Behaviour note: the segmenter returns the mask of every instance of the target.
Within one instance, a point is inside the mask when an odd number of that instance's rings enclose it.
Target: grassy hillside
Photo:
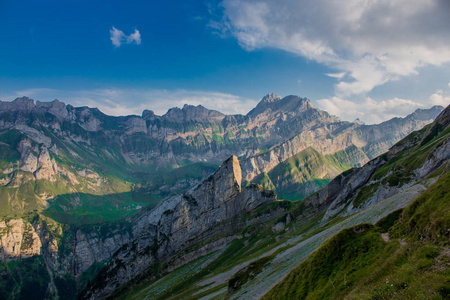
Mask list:
[[[400,213],[396,212],[381,220],[375,225],[365,224],[344,230],[331,239],[267,294],[262,299],[419,299],[447,299],[450,295],[450,253],[448,249],[450,242],[450,173],[447,172],[415,201]],[[381,237],[381,233],[388,233],[384,241]]]
[[[358,165],[358,161],[368,157],[356,146],[352,146],[347,149],[336,153],[332,155],[323,155],[312,148],[308,148],[281,163],[268,173],[259,174],[252,182],[262,185],[264,188],[275,191],[279,199],[296,200],[302,199],[327,185],[333,178],[342,172]]]

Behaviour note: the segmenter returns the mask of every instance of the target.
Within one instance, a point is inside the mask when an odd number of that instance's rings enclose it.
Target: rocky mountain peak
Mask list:
[[[203,199],[203,207],[209,209],[213,207],[218,207],[233,198],[241,192],[242,171],[237,157],[233,155],[222,163],[218,170],[205,181],[194,189],[191,195],[198,199]],[[206,198],[205,195],[209,195]]]
[[[145,120],[154,120],[156,117],[153,111],[151,110],[147,110],[147,109],[142,112],[142,118]]]
[[[0,101],[0,111],[10,111],[27,110],[31,110],[35,107],[34,100],[24,96],[25,97],[19,97],[14,100],[11,102],[4,101]]]
[[[229,184],[237,187],[239,192],[241,191],[242,173],[240,164],[238,158],[234,155],[233,155],[225,161],[224,162],[218,171],[222,172],[229,177]]]
[[[36,104],[36,109],[41,109],[61,118],[66,118],[68,114],[67,108],[65,103],[56,99],[53,101],[49,102],[45,102],[37,101]]]
[[[19,105],[25,105],[32,108],[33,106],[34,108],[34,100],[28,97],[24,96],[23,97],[19,97],[12,101],[14,104]]]
[[[283,98],[275,94],[268,94],[259,102],[257,106],[248,113],[248,116],[253,117],[264,113],[271,112],[293,113],[306,111],[310,109],[315,109],[314,105],[306,98],[302,98],[297,96],[291,95],[287,96]]]
[[[265,96],[264,96],[260,102],[261,103],[271,103],[276,102],[282,99],[282,97],[278,95],[273,93],[270,93]]]
[[[297,109],[297,110],[306,111],[306,110],[315,108],[315,107],[310,100],[306,98],[302,98],[298,96],[292,95],[291,95],[284,97],[282,100],[285,105],[295,105]]]
[[[359,125],[365,125],[365,123],[358,118],[357,118],[352,122]]]
[[[429,109],[417,109],[411,114],[406,117],[408,118],[413,118],[417,120],[427,120],[434,119],[436,115],[444,109],[444,107],[436,105],[437,106],[434,106]]]

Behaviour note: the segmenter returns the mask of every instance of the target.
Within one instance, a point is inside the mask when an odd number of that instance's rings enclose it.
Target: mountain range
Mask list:
[[[154,206],[163,198],[183,192],[199,183],[201,179],[211,173],[229,156],[236,155],[241,161],[244,185],[253,182],[276,191],[279,197],[294,200],[305,197],[322,187],[341,172],[355,166],[360,166],[383,152],[404,136],[432,121],[443,108],[439,107],[417,111],[405,118],[396,118],[377,125],[367,125],[342,121],[328,113],[315,108],[309,100],[294,96],[280,97],[270,93],[247,115],[226,115],[202,107],[185,105],[182,109],[172,108],[164,116],[157,116],[147,109],[139,116],[113,117],[105,115],[97,109],[85,107],[76,108],[57,101],[41,102],[26,98],[19,98],[11,102],[0,102],[0,120],[2,161],[1,166],[2,200],[0,213],[7,214],[46,209],[46,213],[57,221],[85,224],[120,218],[148,205]],[[91,202],[99,203],[99,207],[92,207]]]
[[[0,102],[0,214],[1,254],[2,298],[24,297],[33,292],[41,298],[70,298],[80,292],[82,298],[116,297],[167,298],[171,294],[196,298],[217,293],[234,297],[248,293],[258,298],[288,274],[327,238],[352,225],[367,222],[375,223],[398,208],[405,207],[417,197],[446,178],[448,158],[448,108],[419,109],[405,118],[397,118],[375,125],[347,122],[314,107],[308,99],[295,96],[280,97],[271,93],[246,115],[226,115],[197,105],[171,109],[161,117],[146,109],[141,116],[110,117],[93,108],[76,108],[58,101],[40,102],[25,97],[9,102]],[[432,122],[439,115],[435,122],[420,131],[411,133]],[[297,258],[298,250],[306,254]],[[37,279],[31,275],[38,273],[42,275]],[[16,282],[14,289],[7,282]]]

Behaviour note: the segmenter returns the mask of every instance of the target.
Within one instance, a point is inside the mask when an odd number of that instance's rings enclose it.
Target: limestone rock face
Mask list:
[[[237,215],[246,209],[249,199],[240,195],[241,191],[241,170],[237,156],[232,156],[221,165],[220,169],[191,191],[185,194],[175,208],[171,211],[166,211],[159,222],[159,233],[167,236],[171,236],[171,246],[175,249],[186,241],[186,237],[194,237],[223,221],[230,219]],[[270,200],[259,198],[260,204]]]
[[[134,230],[135,239],[122,247],[116,253],[102,276],[106,280],[94,286],[84,297],[89,298],[97,298],[107,295],[121,284],[131,279],[147,268],[150,264],[168,259],[185,248],[201,240],[206,240],[220,232],[227,232],[235,230],[242,226],[236,221],[243,211],[250,211],[265,203],[276,200],[276,195],[272,192],[266,191],[259,186],[253,185],[242,190],[241,185],[241,169],[237,157],[233,156],[224,162],[215,173],[189,192],[179,197],[169,199],[168,203],[160,205],[151,211],[134,219],[138,221]],[[216,250],[224,243],[216,241],[214,243],[203,247],[201,251],[182,258],[184,263]],[[144,220],[148,222],[144,227]]]
[[[67,118],[68,116],[68,112],[65,103],[59,101],[59,100],[55,100],[51,102],[45,102],[37,101],[36,104],[36,108],[37,110],[41,110],[44,112],[48,112],[56,116],[62,120]]]
[[[36,171],[38,164],[38,160],[31,150],[31,144],[30,142],[25,140],[26,141],[22,141],[19,147],[19,150],[21,154],[20,165],[20,169],[27,172],[32,172]]]
[[[41,247],[42,245],[38,235],[31,224],[27,223],[24,223],[22,219],[12,219],[12,220],[0,222],[0,238],[2,247],[0,249],[0,256],[2,259],[7,261],[16,258],[25,258],[41,254]]]
[[[168,111],[164,116],[167,121],[179,123],[198,122],[202,122],[206,123],[213,122],[219,122],[224,119],[225,115],[217,111],[209,110],[204,107],[200,105],[196,106],[185,104],[182,109],[177,108],[173,108]]]
[[[127,129],[126,133],[129,134],[139,133],[140,132],[145,134],[147,133],[147,129],[145,120],[139,117],[132,117],[127,125]]]
[[[0,111],[27,111],[31,110],[35,107],[34,100],[31,99],[27,97],[20,97],[11,102],[8,102],[0,101]]]
[[[38,168],[35,175],[37,180],[44,179],[51,181],[55,181],[56,180],[55,176],[58,172],[57,165],[55,159],[50,157],[48,149],[46,147],[42,147],[38,160]]]

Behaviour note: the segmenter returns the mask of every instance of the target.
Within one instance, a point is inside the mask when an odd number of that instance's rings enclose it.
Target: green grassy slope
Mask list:
[[[400,214],[396,213],[381,220],[375,225],[365,224],[344,230],[330,240],[267,294],[262,299],[411,299],[427,298],[446,299],[450,294],[450,254],[448,250],[450,235],[448,231],[450,227],[450,172],[442,177]],[[390,241],[384,241],[380,234],[388,229]]]
[[[262,185],[264,188],[275,191],[279,199],[296,200],[302,199],[327,185],[330,180],[342,172],[358,165],[358,161],[367,157],[359,148],[352,146],[345,150],[336,153],[332,155],[323,155],[312,148],[308,148],[281,163],[268,173],[264,173],[256,177],[252,182]]]

